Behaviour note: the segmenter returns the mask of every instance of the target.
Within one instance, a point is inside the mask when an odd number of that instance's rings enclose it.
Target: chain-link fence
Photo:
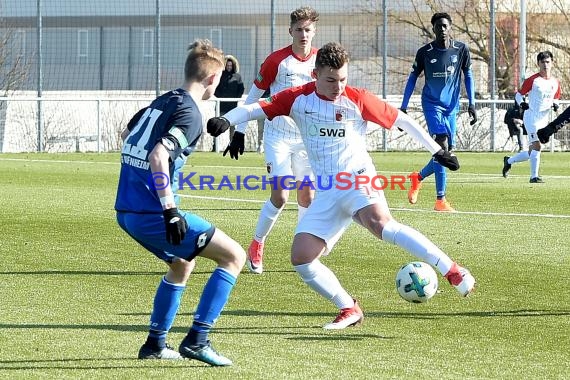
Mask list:
[[[289,32],[289,12],[303,4],[287,0],[255,0],[231,3],[219,0],[1,0],[0,5],[0,97],[0,151],[115,150],[119,148],[118,134],[132,114],[158,94],[181,85],[183,64],[188,44],[197,38],[207,38],[226,52],[238,58],[240,70],[247,92],[261,63],[270,52],[291,42]],[[472,128],[459,116],[459,148],[467,150],[490,150],[511,149],[502,116],[508,103],[522,79],[536,71],[536,52],[544,50],[553,50],[556,64],[554,74],[561,80],[563,92],[570,84],[570,24],[567,11],[570,1],[529,2],[523,16],[520,2],[504,1],[356,0],[349,2],[337,0],[317,0],[310,3],[320,14],[314,45],[318,47],[329,41],[340,41],[351,54],[350,85],[365,87],[398,106],[413,59],[418,48],[434,38],[429,19],[434,12],[444,10],[452,15],[454,38],[467,43],[471,50],[481,122]],[[416,149],[413,143],[403,135],[370,129],[369,149]],[[568,149],[568,136],[561,133],[553,148]],[[248,139],[249,149],[255,149],[257,129],[252,126]],[[413,98],[418,112],[410,112],[419,121],[423,121],[417,98]],[[200,149],[211,150],[211,141],[205,136]],[[421,78],[414,93],[419,94],[423,84]],[[216,107],[214,102],[207,107],[214,115]]]

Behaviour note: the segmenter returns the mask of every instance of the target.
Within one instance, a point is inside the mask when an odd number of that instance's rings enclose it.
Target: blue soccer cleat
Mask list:
[[[198,360],[213,366],[229,366],[233,364],[231,360],[221,355],[214,350],[209,340],[207,344],[202,346],[186,345],[183,340],[179,348],[180,354],[184,357],[190,359]]]

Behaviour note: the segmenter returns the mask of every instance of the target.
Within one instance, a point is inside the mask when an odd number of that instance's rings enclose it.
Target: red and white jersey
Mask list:
[[[529,108],[524,114],[524,121],[525,125],[530,125],[534,126],[538,129],[544,127],[548,122],[551,108],[555,99],[560,99],[561,93],[560,83],[557,79],[552,77],[548,79],[541,76],[539,72],[524,80],[519,92],[522,96],[527,95]]]
[[[383,101],[369,91],[347,86],[344,92],[339,99],[333,101],[317,96],[315,83],[311,82],[301,86],[285,90],[268,99],[261,100],[260,104],[265,114],[271,119],[283,115],[288,115],[294,120],[299,130],[308,154],[310,163],[315,175],[324,177],[335,176],[339,173],[347,172],[356,175],[361,173],[370,168],[374,168],[372,160],[366,149],[366,130],[368,121],[375,123],[387,129],[393,126],[398,116],[398,110],[394,107]]]
[[[293,53],[292,44],[270,54],[263,63],[256,79],[254,80],[254,84],[260,89],[265,90],[269,89],[271,96],[285,89],[302,85],[313,81],[312,72],[315,66],[317,48],[312,48],[310,54],[305,58],[301,58]],[[265,133],[272,135],[277,138],[292,139],[300,139],[299,133],[292,120],[287,117],[278,117],[271,121],[267,121],[265,125]]]

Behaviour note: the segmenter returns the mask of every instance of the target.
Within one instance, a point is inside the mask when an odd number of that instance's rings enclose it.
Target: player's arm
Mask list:
[[[431,152],[434,159],[437,162],[453,171],[458,170],[460,166],[457,157],[452,153],[442,148],[418,123],[405,113],[399,112],[394,125],[407,133],[415,140],[422,144],[427,150]]]
[[[470,125],[474,125],[478,120],[475,106],[475,86],[473,74],[471,67],[469,67],[464,73],[465,86],[469,104],[468,108],[468,112],[471,118]]]
[[[410,116],[381,100],[366,90],[358,90],[347,88],[346,91],[347,96],[356,102],[360,107],[363,119],[379,125],[390,130],[394,126],[404,131],[427,148],[431,152],[434,159],[437,162],[453,171],[459,169],[459,163],[457,157],[452,153],[444,149],[415,121]]]
[[[415,60],[412,66],[412,70],[409,75],[406,84],[400,109],[405,113],[407,109],[410,99],[414,91],[417,80],[424,69],[423,64],[423,54],[421,49],[416,52]]]
[[[243,104],[233,109],[222,117],[217,117],[209,119],[207,123],[207,131],[213,136],[217,136],[224,132],[232,125],[243,125],[247,126],[247,122],[250,120],[262,119],[267,117],[262,108],[259,102],[249,104]],[[245,146],[245,127],[243,132],[236,127],[234,134],[230,143],[223,153],[223,157],[229,152],[231,158],[238,159],[239,155],[243,154]]]
[[[528,109],[529,107],[528,103],[525,100],[524,96],[532,89],[532,85],[535,77],[537,76],[535,74],[531,77],[526,79],[523,83],[521,87],[517,92],[515,95],[515,101],[523,111]]]
[[[254,83],[251,88],[245,101],[244,100],[244,105],[247,105],[256,103],[262,96],[265,91],[264,89],[261,89]],[[236,131],[245,134],[248,124],[247,122],[243,123],[240,123],[236,125]]]

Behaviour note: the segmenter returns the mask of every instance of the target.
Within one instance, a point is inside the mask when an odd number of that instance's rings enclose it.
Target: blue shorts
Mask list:
[[[188,224],[188,228],[185,236],[180,245],[173,245],[167,242],[164,219],[162,214],[142,214],[121,212],[117,212],[117,221],[120,227],[124,230],[135,240],[141,245],[160,259],[170,264],[175,257],[179,257],[187,260],[191,260],[195,257],[208,245],[215,231],[215,227],[209,222],[195,214],[179,210],[180,214],[184,217]]]
[[[456,123],[457,115],[457,111],[454,111],[449,114],[446,114],[439,110],[424,110],[424,114],[428,129],[429,132],[432,137],[437,134],[442,134],[448,136],[448,143],[450,150],[455,144],[455,139],[457,126]]]

